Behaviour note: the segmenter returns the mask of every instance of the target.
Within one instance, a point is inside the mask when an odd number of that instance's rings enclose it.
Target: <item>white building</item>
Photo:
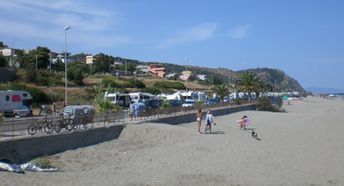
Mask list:
[[[0,51],[0,55],[4,56],[5,57],[10,57],[14,55],[15,50],[13,49],[7,48],[2,49]]]
[[[149,70],[147,69],[150,68],[146,65],[137,65],[136,68],[139,74],[146,74],[144,75],[148,74]]]
[[[93,60],[94,60],[93,56],[86,56],[86,64],[93,64]]]
[[[196,76],[197,79],[205,81],[206,79],[206,74],[200,74]]]

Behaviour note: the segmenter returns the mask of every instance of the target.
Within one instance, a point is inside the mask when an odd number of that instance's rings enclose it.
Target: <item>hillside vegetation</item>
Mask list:
[[[88,104],[93,103],[95,96],[94,86],[110,87],[115,91],[125,92],[142,91],[146,91],[154,94],[163,93],[171,93],[178,90],[200,90],[209,93],[213,92],[215,86],[222,85],[232,85],[243,72],[252,72],[261,79],[265,87],[263,91],[292,91],[305,92],[298,82],[280,70],[266,68],[248,69],[244,71],[234,71],[223,68],[212,68],[193,66],[188,66],[187,69],[193,73],[190,79],[186,82],[179,80],[177,75],[172,81],[145,74],[145,75],[136,70],[137,65],[161,64],[165,69],[166,74],[173,73],[179,74],[186,69],[185,66],[159,62],[143,62],[133,59],[128,59],[119,57],[115,57],[101,53],[94,55],[92,66],[85,63],[86,54],[82,53],[68,56],[69,61],[67,70],[68,84],[68,104]],[[0,71],[0,89],[4,90],[13,89],[21,89],[29,91],[34,97],[34,105],[46,104],[56,103],[62,105],[64,100],[64,64],[61,59],[57,58],[55,62],[50,64],[51,57],[50,56],[51,52],[49,48],[39,46],[29,52],[15,48],[15,56],[8,58],[1,56]],[[197,79],[195,75],[206,75],[206,80]],[[126,74],[132,76],[124,76],[123,72]],[[118,77],[112,75],[117,73]],[[233,86],[228,87],[233,88]]]

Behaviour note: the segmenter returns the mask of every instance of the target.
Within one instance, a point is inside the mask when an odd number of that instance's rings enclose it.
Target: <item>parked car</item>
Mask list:
[[[149,106],[152,108],[158,108],[162,105],[161,104],[160,100],[156,99],[153,99],[149,101]]]
[[[167,101],[171,107],[181,107],[183,103],[183,101],[179,100],[167,100]]]
[[[182,105],[182,107],[188,107],[195,106],[193,105],[197,102],[195,100],[187,99],[186,99]]]
[[[28,107],[24,106],[21,106],[23,107],[20,107],[16,109],[13,110],[13,113],[15,117],[24,117],[31,116],[32,114],[32,109],[31,111]]]
[[[73,122],[79,122],[77,121],[85,120],[91,122],[93,121],[93,119],[95,112],[94,107],[90,105],[72,105],[70,106],[66,106],[63,111],[63,117],[66,119],[71,119],[75,121]]]
[[[211,105],[218,104],[220,101],[221,100],[217,98],[214,98],[207,100],[206,105]]]

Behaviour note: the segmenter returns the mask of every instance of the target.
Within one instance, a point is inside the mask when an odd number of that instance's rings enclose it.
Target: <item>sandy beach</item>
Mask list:
[[[155,124],[151,123],[127,125],[118,139],[87,147],[69,151],[49,157],[53,164],[61,170],[55,173],[42,173],[28,172],[23,175],[6,172],[0,172],[0,185],[134,185],[344,185],[344,99],[329,100],[315,97],[309,97],[302,100],[293,100],[290,105],[284,105],[287,113],[277,113],[253,111],[238,112],[233,114],[215,117],[216,125],[213,129],[214,134],[197,134],[196,121],[175,126],[163,124]],[[240,130],[236,122],[243,115],[247,115],[251,120],[250,128],[254,128],[261,140],[259,141],[251,137],[250,130]],[[202,131],[206,123],[202,121]]]

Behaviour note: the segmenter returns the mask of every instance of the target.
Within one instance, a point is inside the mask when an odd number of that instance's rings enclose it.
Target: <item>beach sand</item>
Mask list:
[[[126,126],[121,135],[118,139],[87,147],[69,151],[49,157],[53,164],[61,170],[55,173],[42,173],[28,172],[23,175],[5,172],[0,172],[0,185],[143,185],[344,185],[344,103],[343,99],[329,100],[313,97],[309,97],[302,100],[293,100],[290,105],[285,105],[286,113],[277,113],[253,111],[240,112],[222,116],[214,117],[217,125],[213,127],[214,134],[197,134],[196,122],[174,126],[163,124],[146,123]],[[240,130],[236,122],[242,115],[246,115],[252,120],[248,128],[254,128],[261,140],[259,141],[251,137],[250,130]],[[202,131],[206,123],[202,121]]]

